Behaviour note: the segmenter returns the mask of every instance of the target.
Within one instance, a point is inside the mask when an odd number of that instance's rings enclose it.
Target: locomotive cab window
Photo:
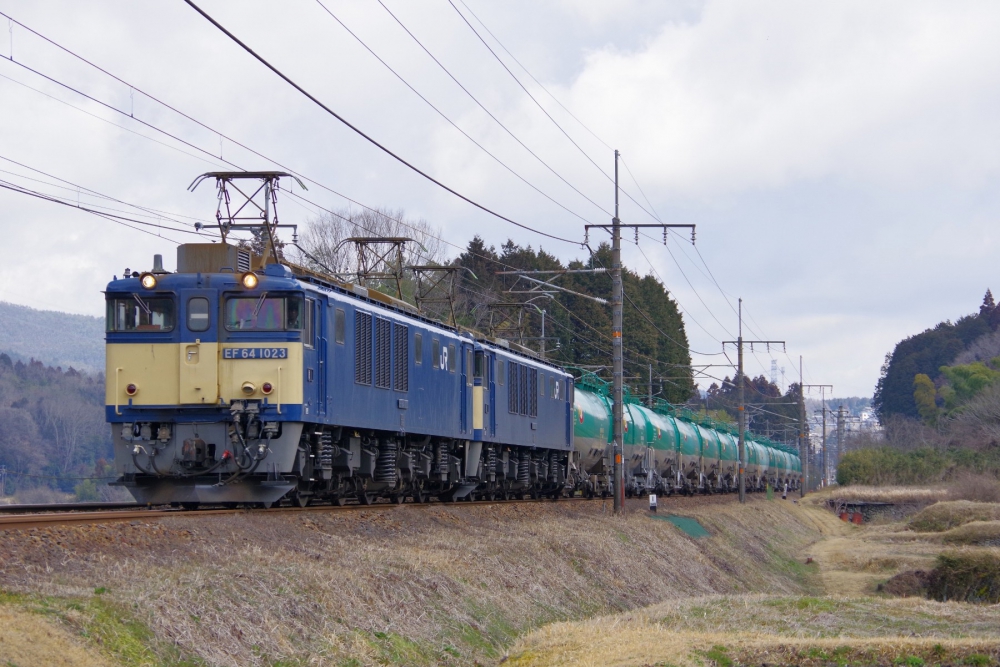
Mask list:
[[[108,332],[168,332],[174,328],[175,316],[175,305],[172,298],[157,297],[145,298],[138,295],[107,299],[107,318],[106,327]]]
[[[422,333],[418,332],[414,332],[414,361],[415,365],[422,365]]]
[[[266,292],[256,297],[233,297],[226,300],[225,307],[225,325],[228,330],[262,331],[303,330],[304,306],[302,297],[269,297]]]
[[[189,331],[196,332],[202,332],[207,331],[210,327],[209,302],[207,298],[203,297],[191,297],[187,303],[187,326]]]
[[[485,360],[485,355],[483,351],[476,351],[474,357],[474,376],[477,378],[484,378]]]
[[[505,383],[505,361],[502,359],[497,359],[497,380],[499,385],[503,386]]]

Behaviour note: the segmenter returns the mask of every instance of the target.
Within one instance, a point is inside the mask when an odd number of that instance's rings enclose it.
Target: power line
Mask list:
[[[104,194],[90,188],[85,187],[5,156],[0,155],[0,159],[67,185],[61,186],[4,170],[0,171],[27,180],[67,190],[79,192],[83,191],[98,198],[118,203],[145,212],[150,217],[161,219],[166,219],[181,225],[187,224],[171,216],[190,218],[196,221],[205,222],[202,219],[175,213],[171,213],[137,205]],[[111,209],[107,207],[100,207],[117,212],[126,212],[116,209]],[[187,232],[188,230],[177,230]]]
[[[122,130],[143,138],[180,153],[217,167],[218,161],[214,162],[185,151],[180,148],[167,144],[149,136],[117,124],[70,103],[8,76],[0,74],[1,78],[69,107],[93,118]],[[22,66],[18,61],[12,61],[4,56],[0,55],[4,59],[17,65]],[[40,77],[45,75],[36,72]],[[125,113],[119,110],[114,109],[119,113]]]
[[[504,45],[488,27],[463,0],[458,0],[509,57],[544,91],[571,117],[592,136],[609,150],[614,150],[611,146],[604,141],[575,115],[529,71]]]
[[[187,120],[255,156],[265,160],[313,185],[365,210],[383,215],[380,211],[330,187],[300,172],[193,117],[143,89],[105,69],[70,49],[0,11],[0,15],[56,48],[96,70]],[[203,159],[150,137],[111,122],[64,101],[21,83],[13,81],[51,99],[126,131],[199,160]],[[289,195],[335,216],[344,218],[337,213],[289,190]],[[474,256],[506,269],[515,268],[495,258],[477,253],[470,253]],[[241,167],[206,150],[192,145],[197,151],[237,169]],[[432,238],[461,252],[469,252],[467,248],[458,245],[443,237],[427,234]],[[147,127],[182,143],[180,138],[150,123],[146,123]],[[81,92],[53,78],[37,72],[42,76],[67,89],[87,97]],[[400,218],[385,216],[391,220],[407,228],[417,230],[414,226]],[[133,120],[134,116],[112,106],[98,101],[103,106]]]
[[[393,68],[370,47],[339,18],[320,0],[315,0],[320,7],[353,37],[363,47],[408,88],[440,116],[470,141],[510,173],[541,195],[578,219],[586,221],[588,220],[561,203],[529,181],[504,162],[465,131],[421,93]]]
[[[692,321],[715,341],[720,343],[720,339],[710,332],[696,319],[693,316],[688,309],[685,309],[676,296],[676,292],[671,292],[674,300],[681,309]],[[666,283],[659,274],[654,265],[642,249],[642,247],[637,245],[637,248],[649,265],[654,274],[660,282],[665,287]],[[718,353],[710,353],[714,354]]]
[[[448,0],[451,6],[469,28],[503,68],[531,100],[583,156],[606,178],[611,182],[615,182],[589,155],[548,112],[528,90],[519,79],[507,66],[452,1]],[[622,188],[622,192],[642,210],[655,219],[654,215],[647,210],[626,191]]]
[[[607,215],[612,214],[580,190],[559,173],[531,149],[518,137],[494,114],[457,79],[451,72],[381,0],[377,0],[385,10],[413,40],[463,92],[513,139],[541,164],[560,180],[578,194]]]
[[[126,221],[142,225],[159,226],[152,223],[106,213],[84,207],[33,191],[25,189],[5,181],[0,181],[0,188],[59,204],[101,217],[134,230],[142,232],[158,238],[163,238],[176,244],[180,244],[179,241],[142,229],[131,226]],[[179,230],[167,228],[171,231],[183,231],[187,233],[197,233],[189,230]]]
[[[542,236],[578,246],[578,242],[541,231],[502,215],[462,194],[418,168],[352,124],[299,85],[243,42],[199,7],[191,0],[183,0],[191,7],[249,54],[308,99],[374,146],[427,180],[473,206],[499,219]]]
[[[72,91],[98,103],[107,108],[115,111],[124,115],[123,111],[112,106],[102,102],[93,97],[86,94],[79,90],[61,82],[38,71],[26,66],[23,66],[27,69],[38,75],[43,77],[50,81],[66,88]],[[125,85],[129,85],[130,88],[134,88],[134,86],[132,86],[126,82],[115,76],[106,71],[83,58],[70,51],[64,47],[60,45],[56,44],[47,38],[34,31],[29,28],[26,28],[29,30],[33,33],[51,43],[52,43],[61,49],[80,59],[106,74],[111,77],[124,84]],[[155,126],[149,123],[147,123],[138,119],[136,119],[130,114],[128,114],[130,118],[133,118],[133,120],[138,120],[142,123],[148,127],[164,134],[167,136],[171,137],[171,138],[181,142],[199,151],[207,154],[212,156],[215,159],[220,159],[222,158],[215,158],[215,156],[209,153],[203,149],[183,140],[176,136],[166,132]],[[147,94],[142,91],[139,92],[141,92],[145,95],[151,99],[153,99],[164,106],[189,119],[207,129],[211,129],[187,115],[182,113],[159,100],[158,100],[150,95]],[[318,205],[312,202],[309,202],[309,200],[299,196],[298,198],[302,199],[302,200],[311,204],[323,210],[325,210],[335,215],[337,215],[336,213]],[[58,201],[57,199],[43,196],[39,193],[34,193],[35,196],[39,196],[43,198],[48,199],[51,201],[55,201],[57,203],[62,203],[65,205],[71,205],[73,204],[68,204],[65,202]],[[94,211],[89,209],[80,208],[80,210],[84,210],[88,212],[92,213],[96,215],[100,215],[103,217],[109,217],[105,215],[98,211]],[[654,359],[645,355],[641,355],[659,364],[657,365],[666,363],[664,362]],[[483,257],[489,261],[494,262],[503,265],[502,263],[492,258],[488,257]],[[230,161],[222,159],[223,160],[220,161],[226,162],[226,163],[238,168],[239,167]],[[112,217],[120,219],[116,221],[127,220],[131,220],[127,218],[123,218],[122,216],[112,216]],[[132,220],[138,223],[139,224],[151,224],[149,223],[144,223],[141,221],[136,221]],[[171,230],[174,231],[184,231],[188,233],[193,233],[186,230]],[[246,148],[246,147],[239,143],[240,142],[232,142],[235,143],[240,146]],[[251,152],[254,152],[259,155],[261,154],[257,153],[251,149],[247,148],[247,150],[251,150]],[[365,205],[358,203],[360,202],[355,202],[362,206],[364,206]],[[144,136],[145,138],[149,138],[144,135],[140,135],[140,136]],[[312,182],[315,182],[311,180],[313,179],[308,179]],[[28,191],[23,193],[28,194]],[[354,200],[350,200],[348,197],[349,201],[353,201]],[[15,63],[19,65],[21,64],[19,63]],[[338,193],[334,193],[338,195],[340,194]],[[454,246],[454,244],[450,244],[448,245],[453,245]],[[225,136],[223,135],[219,134],[221,135],[219,136]],[[169,228],[167,229],[173,229],[171,228],[167,227]],[[128,129],[126,128],[121,128],[124,129]],[[41,172],[39,173],[43,173],[45,172]],[[138,231],[142,231],[144,230],[140,230]],[[244,48],[246,48],[245,45]],[[258,59],[260,59],[259,56]],[[127,202],[126,205],[128,205]],[[14,62],[16,61],[11,61]],[[75,108],[77,107],[72,107]],[[156,142],[159,143],[161,142]],[[342,196],[344,195],[339,195]],[[140,208],[142,207],[137,207]],[[364,207],[367,208],[369,207]],[[564,240],[566,239],[561,239]]]

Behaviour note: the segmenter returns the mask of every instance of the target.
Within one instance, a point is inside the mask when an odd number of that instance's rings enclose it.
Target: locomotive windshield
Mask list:
[[[127,297],[115,297],[107,300],[107,314],[106,331],[111,332],[165,332],[173,330],[175,318],[175,306],[172,298],[154,297],[143,297],[136,294]]]
[[[225,325],[228,330],[262,331],[301,330],[303,317],[302,297],[270,297],[264,293],[255,297],[235,297],[227,299],[225,307]]]

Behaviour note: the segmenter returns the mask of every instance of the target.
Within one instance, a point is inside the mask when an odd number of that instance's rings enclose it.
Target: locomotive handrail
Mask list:
[[[115,375],[115,414],[120,415],[122,414],[119,408],[119,375],[123,368],[117,367]]]
[[[277,369],[277,409],[278,414],[281,414],[281,402],[282,382],[281,378],[282,366],[278,366]]]

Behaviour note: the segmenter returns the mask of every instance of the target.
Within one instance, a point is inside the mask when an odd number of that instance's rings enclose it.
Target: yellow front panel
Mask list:
[[[130,398],[133,405],[176,405],[179,398],[178,377],[179,347],[176,343],[154,344],[130,343],[115,343],[106,345],[106,405],[128,405]],[[130,384],[135,384],[137,388],[136,396],[129,397],[124,390]]]
[[[484,429],[484,401],[483,386],[473,386],[473,429],[480,430]]]
[[[263,349],[278,347],[286,347],[289,355],[284,359],[219,359],[219,393],[224,403],[239,399],[253,399],[260,400],[266,397],[270,403],[291,404],[301,404],[303,400],[303,344],[290,342],[274,344],[227,344],[222,347]],[[264,395],[260,388],[266,382],[271,382],[273,389],[270,395]],[[242,388],[247,381],[255,387],[253,393],[245,393]]]
[[[183,404],[216,404],[219,393],[218,378],[219,358],[219,344],[215,342],[205,343],[198,341],[192,343],[180,343],[179,348],[180,353],[179,374],[179,402]]]

